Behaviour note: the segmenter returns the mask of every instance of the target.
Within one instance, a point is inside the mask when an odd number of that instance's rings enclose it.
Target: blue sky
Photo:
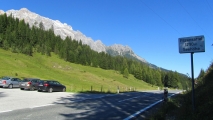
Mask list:
[[[63,23],[71,25],[74,30],[79,30],[88,37],[90,37],[94,40],[101,40],[105,45],[109,46],[115,44],[120,44],[130,46],[135,53],[149,62],[163,68],[179,72],[184,74],[188,73],[191,77],[191,64],[190,53],[179,54],[178,38],[183,37],[203,35],[205,36],[205,52],[194,54],[194,76],[197,77],[201,69],[206,70],[213,61],[213,33],[212,35],[213,27],[213,0],[0,0],[0,9],[6,11],[12,9],[18,10],[25,7],[31,11],[54,20],[58,20]]]

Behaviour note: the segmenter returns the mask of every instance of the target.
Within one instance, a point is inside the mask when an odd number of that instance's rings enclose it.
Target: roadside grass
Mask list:
[[[117,71],[111,70],[104,70],[100,68],[96,68],[88,66],[85,66],[68,62],[61,59],[56,55],[52,53],[50,57],[43,55],[39,53],[34,53],[33,56],[28,56],[23,54],[15,53],[1,49],[0,50],[0,76],[15,76],[21,78],[28,77],[32,78],[48,79],[57,80],[63,84],[65,84],[68,92],[80,92],[103,93],[116,93],[119,87],[120,92],[136,91],[149,90],[156,90],[158,86],[152,86],[145,82],[141,80],[137,80],[133,75],[130,75],[128,79],[124,78],[122,74]]]
[[[149,118],[149,120],[213,120],[213,95],[213,64],[212,62],[210,66],[207,70],[202,80],[198,82],[198,83],[195,87],[195,92],[194,96],[195,96],[194,102],[195,102],[194,110],[193,111],[192,100],[192,92],[191,90],[175,96],[171,98],[167,104],[162,105],[156,113]]]
[[[180,113],[177,113],[177,109],[179,108],[181,104],[180,104],[182,100],[183,94],[176,94],[178,95],[173,96],[175,97],[169,98],[167,102],[162,102],[159,108],[157,109],[159,110],[154,113],[156,114],[151,115],[151,117],[146,120],[176,120],[175,117],[176,119],[176,115]]]

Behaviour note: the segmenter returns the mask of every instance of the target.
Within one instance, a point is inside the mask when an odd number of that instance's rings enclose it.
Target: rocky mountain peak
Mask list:
[[[126,44],[126,46],[119,44],[115,44],[109,47],[111,47],[111,48],[116,50],[123,51],[132,51],[132,49],[128,46]]]
[[[0,14],[4,14],[5,12],[2,10],[0,10]]]
[[[20,19],[24,19],[26,23],[28,23],[31,27],[34,26],[39,27],[39,23],[43,23],[45,31],[51,28],[53,28],[55,34],[61,36],[62,39],[65,39],[67,36],[78,41],[80,41],[81,40],[83,44],[86,44],[90,46],[91,48],[92,49],[98,52],[102,52],[113,51],[114,55],[124,55],[128,54],[128,56],[131,56],[136,58],[141,61],[146,62],[143,58],[141,58],[135,54],[134,53],[130,47],[121,45],[119,44],[115,44],[111,46],[106,46],[101,42],[103,41],[99,40],[94,41],[92,38],[88,37],[82,33],[78,30],[77,31],[73,30],[71,26],[66,23],[62,23],[58,20],[53,20],[46,17],[40,16],[40,15],[33,12],[32,12],[26,8],[22,8],[19,10],[10,10],[6,11],[6,12],[7,15],[11,15],[16,18]],[[0,10],[0,14],[4,14],[5,12],[2,10]]]
[[[23,12],[30,13],[30,11],[26,8],[21,8],[20,11]]]

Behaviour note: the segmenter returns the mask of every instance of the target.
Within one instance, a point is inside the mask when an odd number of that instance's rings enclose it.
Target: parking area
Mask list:
[[[105,94],[89,94],[77,93],[59,92],[51,92],[53,93],[46,92],[42,92],[26,90],[20,90],[20,88],[15,88],[11,89],[5,88],[0,88],[0,113],[7,112],[15,110],[23,109],[28,108],[34,108],[48,106],[58,104],[70,103],[82,101],[90,99],[94,99],[101,98],[108,95]]]
[[[67,101],[61,101],[61,98],[65,98],[63,97],[69,98],[73,98],[75,95],[73,93],[61,92],[55,92],[51,93],[45,92],[39,92],[35,91],[21,90],[18,88],[9,89],[7,88],[0,88],[0,112],[14,110],[26,108],[30,108],[42,106],[48,105],[52,105],[56,103],[62,103]]]

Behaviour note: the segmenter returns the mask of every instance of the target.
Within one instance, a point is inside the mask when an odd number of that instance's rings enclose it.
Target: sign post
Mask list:
[[[199,36],[195,36],[187,37],[180,38],[178,39],[179,45],[179,53],[191,53],[191,69],[192,85],[192,108],[194,112],[195,109],[195,105],[194,90],[194,71],[193,58],[193,54],[196,52],[205,52],[205,39],[203,35]]]
[[[194,112],[195,108],[195,104],[194,91],[194,72],[193,59],[193,54],[195,53],[191,53],[191,70],[192,84],[192,108]]]

